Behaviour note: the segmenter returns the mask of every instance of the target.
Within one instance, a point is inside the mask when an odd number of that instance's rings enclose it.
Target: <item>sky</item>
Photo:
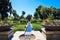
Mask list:
[[[17,11],[17,13],[20,17],[22,15],[22,11],[25,11],[26,12],[25,16],[27,16],[29,14],[34,15],[35,9],[40,5],[42,5],[46,7],[52,6],[58,8],[60,8],[60,0],[10,0],[12,3],[12,8]]]

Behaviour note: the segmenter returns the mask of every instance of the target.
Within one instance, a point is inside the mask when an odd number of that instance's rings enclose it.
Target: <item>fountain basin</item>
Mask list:
[[[19,39],[22,40],[35,40],[35,38],[36,38],[34,34],[28,35],[23,34],[19,36]]]

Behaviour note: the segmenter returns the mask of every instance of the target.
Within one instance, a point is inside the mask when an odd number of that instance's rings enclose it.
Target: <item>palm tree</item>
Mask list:
[[[13,16],[16,17],[17,13],[16,15],[16,10],[13,10]]]
[[[22,15],[25,15],[25,11],[22,11]]]
[[[22,14],[20,18],[22,18],[23,20],[25,13],[25,11],[22,11]]]
[[[19,19],[19,15],[17,15],[16,10],[13,10],[13,13],[14,19]]]

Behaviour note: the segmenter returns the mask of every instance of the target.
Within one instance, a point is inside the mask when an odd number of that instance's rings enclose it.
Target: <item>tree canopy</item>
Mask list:
[[[0,0],[0,10],[1,18],[2,20],[7,17],[8,17],[8,13],[7,13],[8,11],[11,15],[12,8],[11,3],[9,0]]]
[[[55,19],[60,19],[60,9],[58,9],[54,7],[50,6],[51,7],[45,7],[40,5],[40,6],[37,7],[36,10],[34,14],[34,18],[35,18],[39,19],[37,18],[44,19],[48,18],[49,14],[50,15]]]
[[[30,15],[27,15],[26,19],[29,21],[31,20],[32,16],[33,15],[28,14]]]

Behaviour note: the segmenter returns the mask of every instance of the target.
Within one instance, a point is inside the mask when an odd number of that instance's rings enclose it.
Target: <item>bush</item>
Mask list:
[[[56,20],[55,22],[59,24],[60,24],[60,20]]]
[[[21,24],[27,24],[27,21],[20,21]]]
[[[18,21],[13,21],[13,25],[20,25],[20,22]]]
[[[41,23],[43,21],[41,20],[31,20],[31,23]]]
[[[36,23],[38,21],[36,20],[32,20],[31,23]]]

